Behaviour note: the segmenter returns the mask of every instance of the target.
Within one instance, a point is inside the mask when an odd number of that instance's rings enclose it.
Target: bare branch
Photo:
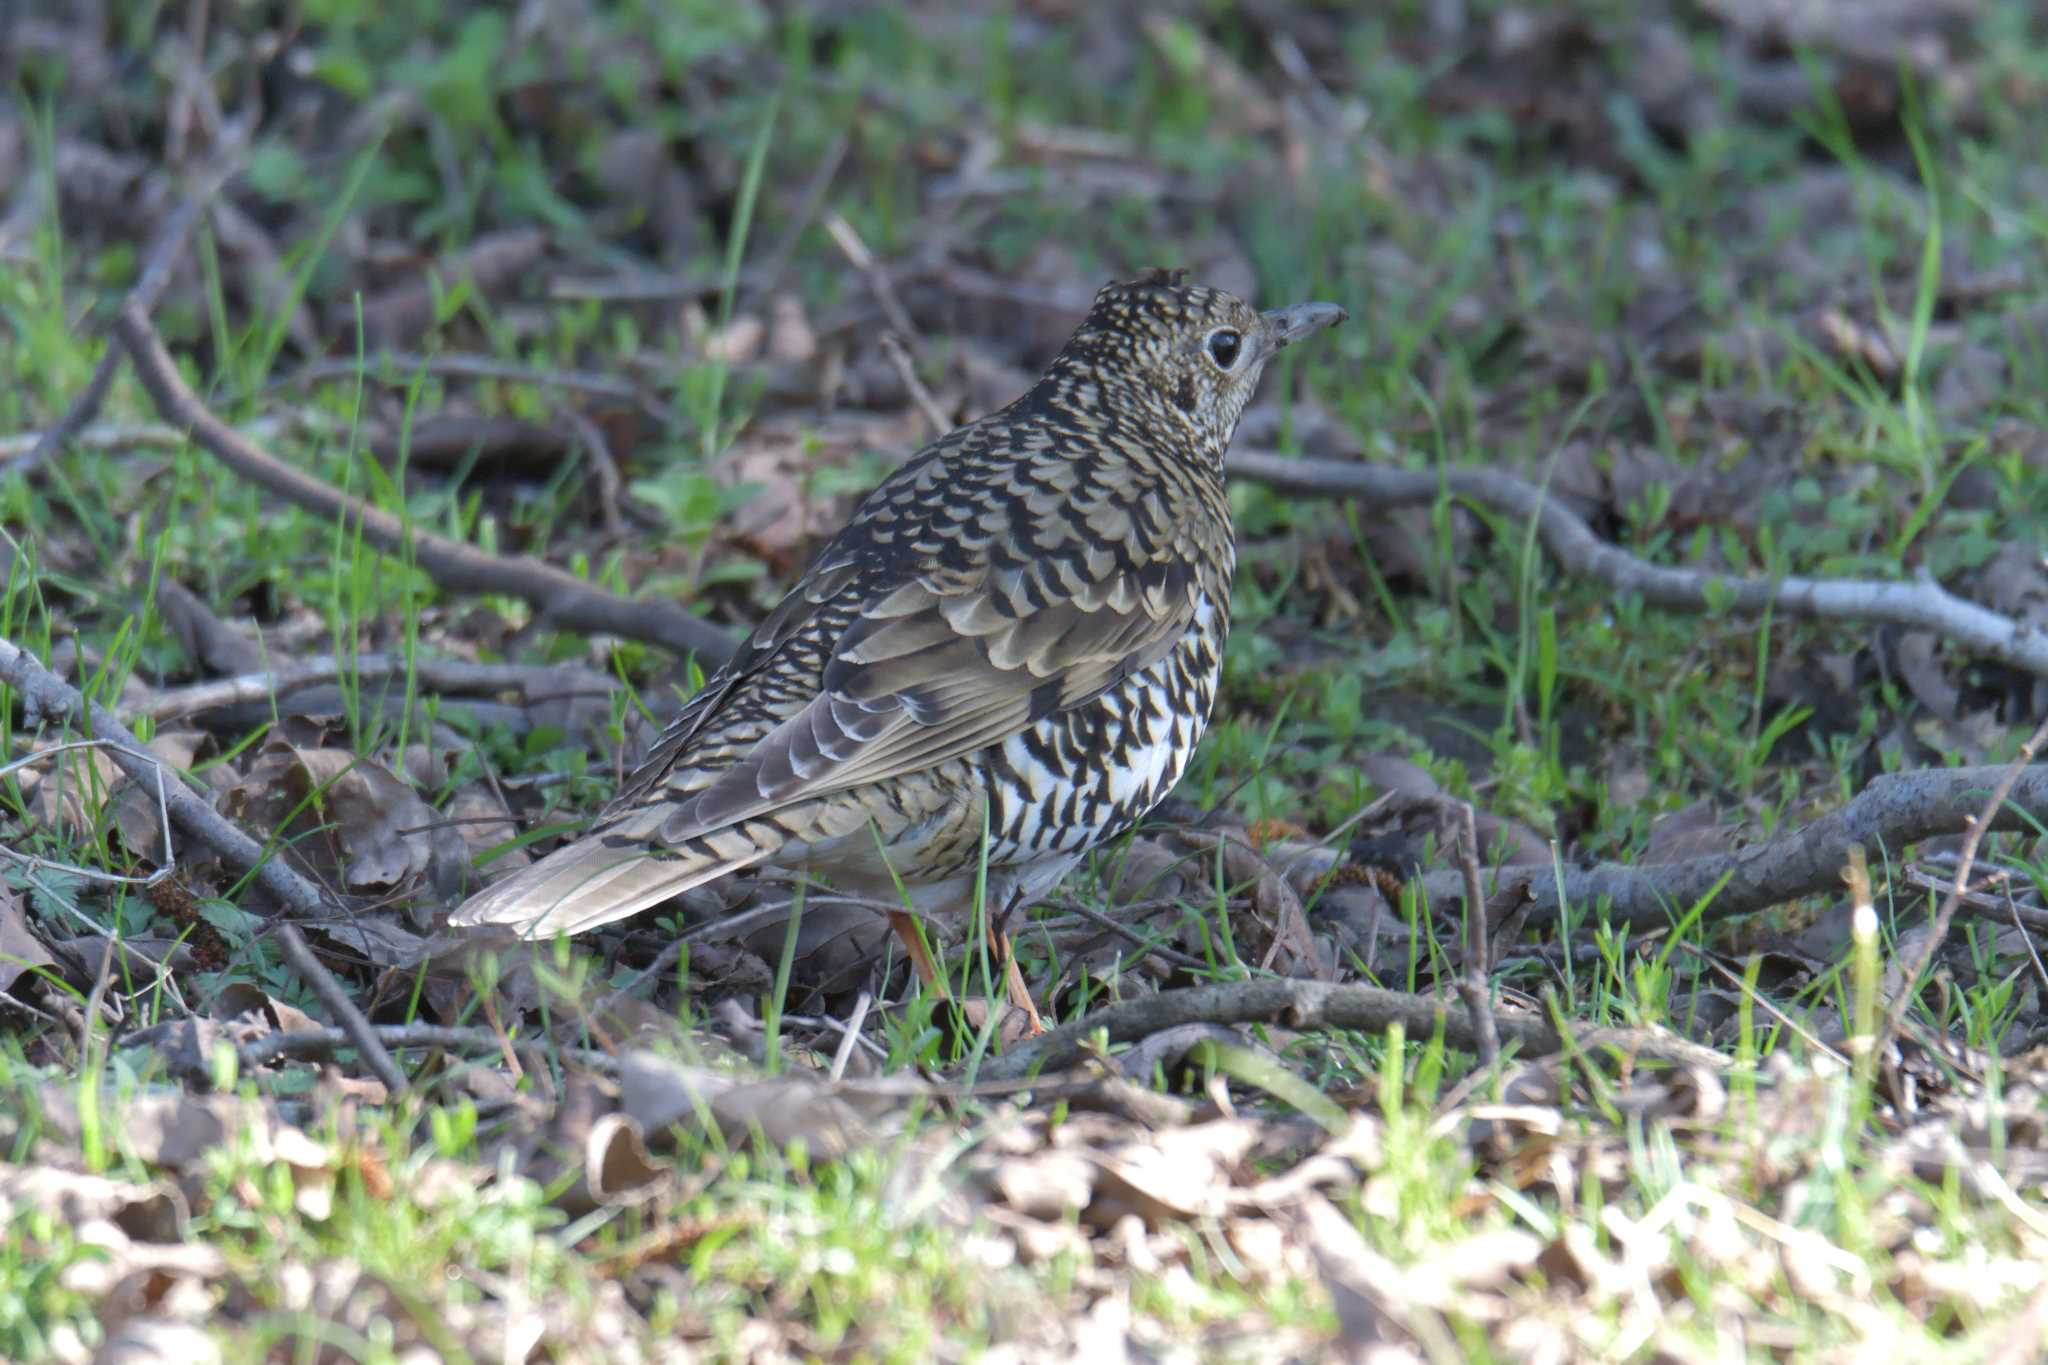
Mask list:
[[[1932,631],[1972,652],[2041,677],[2048,677],[2048,634],[1949,593],[1928,577],[1913,582],[1795,577],[1760,579],[1651,564],[1597,537],[1582,519],[1540,489],[1510,475],[1483,469],[1417,470],[1339,460],[1285,457],[1271,451],[1243,450],[1229,456],[1229,474],[1285,492],[1356,498],[1383,507],[1431,502],[1446,490],[1512,516],[1535,520],[1538,539],[1562,568],[1666,608],[1696,611],[1728,606],[1747,612],[1773,611],[1802,618],[1890,624]]]
[[[1411,1038],[1431,1036],[1440,1025],[1450,1045],[1470,1051],[1477,1047],[1468,1022],[1451,1002],[1355,984],[1335,984],[1292,978],[1249,980],[1167,991],[1108,1007],[1024,1043],[980,1068],[981,1079],[1000,1082],[1069,1066],[1081,1056],[1085,1040],[1099,1030],[1106,1033],[1110,1044],[1132,1042],[1181,1024],[1277,1022],[1294,1029],[1339,1028],[1379,1031],[1399,1022]],[[1560,1042],[1555,1031],[1541,1019],[1516,1016],[1498,1020],[1501,1035],[1537,1053],[1555,1052]]]
[[[907,391],[932,432],[934,439],[949,432],[953,426],[943,409],[915,371],[915,362],[902,338],[892,331],[881,333],[881,346],[885,355],[905,385]]]
[[[860,235],[842,215],[832,211],[823,217],[823,225],[849,263],[862,273],[882,312],[889,328],[898,334],[914,354],[921,346],[918,330],[897,294],[889,272],[878,262]]]
[[[1987,766],[1888,774],[1878,777],[1845,806],[1777,839],[1733,853],[1642,867],[1605,863],[1588,868],[1520,866],[1500,870],[1499,883],[1526,880],[1532,925],[1556,919],[1560,898],[1588,910],[1599,900],[1609,901],[1608,922],[1650,929],[1671,925],[1712,892],[1702,920],[1713,921],[1755,912],[1807,895],[1839,891],[1841,869],[1851,844],[1896,852],[1921,839],[1963,831],[2008,770]],[[2005,801],[1986,823],[1986,830],[2031,831],[2048,823],[2048,763],[2020,768]],[[1459,872],[1431,873],[1423,881],[1432,900],[1448,903],[1466,895]]]
[[[979,1077],[989,1083],[1010,1082],[1070,1065],[1081,1055],[1090,1037],[1100,1030],[1112,1045],[1135,1041],[1172,1027],[1192,1023],[1231,1024],[1269,1022],[1300,1031],[1339,1029],[1378,1031],[1399,1023],[1411,1039],[1431,1037],[1441,1026],[1447,1045],[1472,1052],[1478,1045],[1471,1026],[1455,1002],[1356,984],[1341,984],[1292,978],[1246,980],[1169,991],[1108,1007],[1028,1041],[982,1066]],[[1640,1054],[1720,1069],[1729,1063],[1717,1052],[1668,1034],[1638,1030],[1589,1030],[1574,1036],[1575,1048],[1614,1045]],[[1517,1044],[1526,1056],[1553,1055],[1565,1042],[1546,1021],[1529,1015],[1507,1015],[1496,1020],[1501,1040]]]
[[[211,680],[155,694],[144,701],[120,708],[122,719],[145,717],[161,720],[200,714],[229,706],[281,698],[310,687],[336,682],[345,676],[357,684],[411,675],[420,688],[445,694],[517,692],[526,703],[583,696],[608,697],[617,689],[612,679],[593,670],[568,666],[535,666],[405,657],[401,654],[366,654],[347,659],[319,655],[278,669]]]

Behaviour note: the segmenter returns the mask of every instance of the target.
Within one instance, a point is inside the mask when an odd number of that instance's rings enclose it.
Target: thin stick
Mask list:
[[[1212,964],[1157,940],[1149,938],[1117,920],[1074,899],[1063,901],[1060,908],[1073,913],[1135,945],[1140,951],[1127,962],[1126,967],[1149,954],[1155,954],[1179,967],[1196,971],[1208,971]],[[1172,908],[1172,902],[1157,902],[1159,908]]]
[[[952,431],[954,424],[915,371],[915,362],[903,340],[894,331],[885,331],[879,339],[885,355],[904,383],[909,394],[935,437]]]
[[[1567,867],[1554,877],[1548,867],[1518,866],[1502,870],[1501,881],[1525,881],[1531,926],[1555,920],[1561,899],[1589,906],[1605,900],[1608,923],[1643,928],[1667,927],[1689,908],[1712,894],[1701,920],[1717,921],[1765,909],[1799,897],[1838,891],[1840,870],[1850,844],[1896,849],[1922,839],[1962,831],[1980,808],[1980,793],[2007,776],[2005,768],[1987,767],[1960,769],[1931,769],[1881,775],[1843,807],[1768,842],[1738,851],[1642,868],[1607,862],[1588,868]],[[2021,770],[2005,804],[1992,815],[1990,828],[2025,832],[2048,820],[2048,764],[2036,764]],[[1465,895],[1460,872],[1426,874],[1421,881],[1432,900],[1454,901]]]
[[[1174,990],[1107,1007],[1015,1047],[983,1065],[980,1079],[1003,1082],[1070,1065],[1083,1054],[1088,1038],[1101,1031],[1111,1044],[1134,1041],[1179,1024],[1277,1022],[1294,1029],[1355,1029],[1377,1032],[1398,1021],[1412,1038],[1428,1038],[1441,1026],[1451,1047],[1476,1050],[1476,1039],[1469,1024],[1446,1001],[1358,984],[1336,984],[1291,978],[1261,979]],[[1547,1022],[1533,1016],[1512,1016],[1499,1020],[1500,1032],[1532,1056],[1557,1052],[1562,1040]]]
[[[2016,904],[2012,896],[2010,874],[2001,869],[2000,885],[2004,895],[2002,902],[1977,891],[1965,891],[1959,899],[1959,910],[1971,912],[1985,919],[2009,919],[2017,925],[2037,935],[2048,933],[2048,910]],[[1906,885],[1925,890],[1945,892],[1952,886],[1950,881],[1938,878],[1917,868],[1908,868],[1901,879]]]
[[[237,675],[161,692],[117,711],[124,720],[146,717],[160,720],[199,714],[233,705],[281,698],[310,687],[333,683],[345,675],[357,682],[375,682],[412,674],[420,689],[446,694],[517,692],[526,703],[582,697],[611,697],[617,686],[611,679],[590,669],[411,658],[396,654],[364,654],[348,660],[322,655],[268,672]],[[540,691],[535,684],[556,682],[554,690]]]
[[[871,993],[864,990],[858,996],[851,1016],[844,1026],[841,1042],[835,1051],[830,1070],[830,1079],[835,1082],[842,1080],[852,1054],[861,1037],[860,1030],[873,1003]]]
[[[342,1030],[359,1051],[364,1062],[394,1097],[409,1089],[407,1078],[381,1043],[369,1022],[332,975],[319,961],[296,924],[281,921],[276,927],[275,936],[289,964],[312,989],[340,1024]]]
[[[431,355],[378,349],[363,356],[312,361],[264,386],[268,391],[334,379],[377,379],[388,372],[399,386],[409,384],[415,373],[489,380],[571,390],[652,407],[655,401],[636,384],[592,372],[538,368],[478,355],[450,353]]]
[[[1479,864],[1479,844],[1474,810],[1470,802],[1459,802],[1462,820],[1457,852],[1466,883],[1465,919],[1466,923],[1465,961],[1456,986],[1470,1017],[1476,1052],[1482,1069],[1490,1070],[1498,1063],[1500,1048],[1498,1027],[1490,1000],[1490,954],[1488,942],[1487,907]]]
[[[597,490],[601,522],[607,535],[618,537],[626,532],[620,509],[621,477],[608,443],[596,422],[583,412],[570,408],[565,411],[565,416],[576,432],[586,454]]]
[[[827,231],[848,261],[863,275],[890,328],[899,334],[914,351],[920,347],[918,331],[898,296],[888,273],[879,263],[857,232],[845,218],[835,211],[825,215],[822,221]]]
[[[2034,943],[2034,937],[2021,917],[2019,908],[2012,897],[2010,877],[2001,881],[2005,904],[2030,958],[2040,993],[2039,999],[2044,1003],[2048,1003],[2048,969]]]
[[[126,424],[99,421],[64,437],[66,443],[74,448],[103,452],[140,448],[175,451],[183,448],[187,441],[184,434],[164,424]],[[23,458],[39,451],[57,427],[0,437],[0,463]]]
[[[360,1046],[356,1037],[339,1028],[275,1032],[243,1044],[238,1053],[243,1067],[251,1069],[284,1060],[315,1060],[327,1058],[340,1049]],[[406,1024],[370,1026],[370,1034],[380,1047],[388,1049],[465,1049],[502,1054],[500,1039],[488,1028]],[[616,1060],[598,1049],[562,1048],[561,1053],[589,1066],[615,1070]],[[146,1041],[146,1035],[136,1034],[125,1040],[132,1046]]]
[[[600,1020],[609,1014],[627,999],[644,983],[664,973],[674,965],[688,946],[688,939],[678,938],[664,946],[655,959],[602,999],[590,1013]]]

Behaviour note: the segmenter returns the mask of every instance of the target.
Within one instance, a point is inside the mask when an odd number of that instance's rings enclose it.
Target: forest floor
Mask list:
[[[2031,762],[2048,708],[2048,30],[2023,0],[1330,5],[808,4],[740,1],[74,6],[31,2],[0,22],[0,884],[0,1358],[69,1360],[1218,1359],[2031,1361],[2048,1335],[2048,766]],[[579,940],[525,946],[442,926],[456,899],[581,827],[676,709],[884,472],[932,437],[1023,392],[1105,282],[1156,265],[1271,305],[1329,298],[1352,317],[1269,371],[1230,462],[1241,560],[1218,712],[1187,778],[1141,831],[1099,852],[1017,930],[1022,968],[1054,1031],[1027,1041],[990,996],[987,956],[946,944],[958,1003],[916,985],[871,903],[744,877]]]

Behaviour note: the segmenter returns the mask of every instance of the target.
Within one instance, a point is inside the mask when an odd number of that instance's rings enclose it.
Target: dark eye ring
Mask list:
[[[1227,371],[1233,368],[1240,356],[1242,340],[1241,334],[1234,329],[1225,327],[1212,332],[1207,339],[1206,348],[1211,360],[1221,369]]]

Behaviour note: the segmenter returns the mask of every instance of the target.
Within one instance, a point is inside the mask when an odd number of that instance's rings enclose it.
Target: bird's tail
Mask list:
[[[633,831],[614,826],[565,846],[481,892],[456,909],[448,921],[455,926],[503,925],[530,939],[580,933],[646,910],[670,897],[767,859],[777,850],[768,842],[731,827],[687,842],[682,847],[658,847]]]

